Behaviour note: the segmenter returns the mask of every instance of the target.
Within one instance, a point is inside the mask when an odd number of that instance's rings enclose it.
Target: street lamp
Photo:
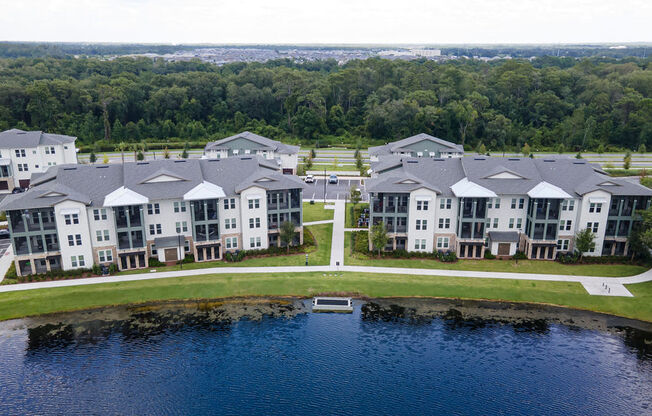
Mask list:
[[[326,168],[324,168],[324,205],[326,202],[326,184],[327,180],[326,175]]]

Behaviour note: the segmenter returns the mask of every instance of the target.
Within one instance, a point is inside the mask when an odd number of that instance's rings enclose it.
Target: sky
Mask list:
[[[652,0],[358,0],[28,0],[0,0],[0,41],[54,41],[77,42],[259,44],[352,44],[545,43],[619,43],[652,41]]]

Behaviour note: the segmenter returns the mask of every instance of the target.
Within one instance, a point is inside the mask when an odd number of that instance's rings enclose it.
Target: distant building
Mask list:
[[[246,131],[241,133],[207,144],[204,150],[204,156],[208,158],[225,158],[234,156],[253,155],[258,155],[269,160],[275,160],[280,170],[285,174],[296,174],[297,170],[298,160],[299,146],[287,145],[253,133]]]
[[[388,156],[428,157],[435,158],[454,158],[461,157],[465,154],[463,147],[445,140],[434,137],[424,133],[417,135],[381,146],[368,148],[371,162],[377,162],[381,157]]]
[[[223,159],[158,160],[117,164],[91,165],[60,165],[34,177],[32,187],[26,192],[6,196],[0,204],[0,209],[7,213],[17,272],[21,275],[91,267],[95,264],[105,265],[116,264],[119,270],[146,268],[151,257],[163,262],[177,261],[189,254],[193,254],[196,262],[222,259],[225,252],[263,249],[280,244],[279,229],[282,223],[288,221],[295,225],[294,245],[303,242],[302,211],[302,191],[305,185],[298,177],[279,173],[275,162],[255,156],[242,156]]]
[[[388,160],[365,185],[370,197],[370,226],[382,222],[386,227],[390,238],[386,250],[455,252],[461,258],[483,258],[487,249],[494,255],[507,257],[519,250],[532,259],[555,259],[558,253],[574,252],[575,235],[579,230],[590,229],[595,236],[595,248],[584,255],[628,255],[628,238],[632,229],[641,218],[636,212],[649,207],[652,190],[622,178],[611,178],[599,167],[583,160],[482,157],[469,157],[448,159],[404,157],[396,160]]]
[[[51,166],[66,164],[77,163],[77,157],[75,145],[76,137],[46,133],[39,131],[25,131],[16,129],[0,132],[0,193],[10,192],[16,187],[28,188],[32,174],[44,172]]]

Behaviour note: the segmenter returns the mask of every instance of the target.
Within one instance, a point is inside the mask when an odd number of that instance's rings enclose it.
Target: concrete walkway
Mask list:
[[[302,224],[305,226],[316,225],[323,224],[327,224],[332,223],[335,221],[333,220],[317,220],[319,221],[305,222]]]
[[[330,267],[343,266],[344,262],[344,235],[345,213],[345,200],[338,200],[335,202],[334,221],[333,232],[332,237],[331,254]]]

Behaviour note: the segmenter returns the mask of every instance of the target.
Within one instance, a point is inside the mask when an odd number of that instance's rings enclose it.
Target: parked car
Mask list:
[[[6,239],[10,238],[10,234],[8,230],[6,229],[0,229],[0,239]]]
[[[313,175],[307,175],[305,178],[305,183],[314,183],[315,180]]]
[[[12,190],[12,194],[15,194],[25,192],[26,189],[25,189],[21,187],[16,187]]]
[[[329,184],[338,184],[338,179],[337,175],[333,174],[331,174],[329,178]]]

